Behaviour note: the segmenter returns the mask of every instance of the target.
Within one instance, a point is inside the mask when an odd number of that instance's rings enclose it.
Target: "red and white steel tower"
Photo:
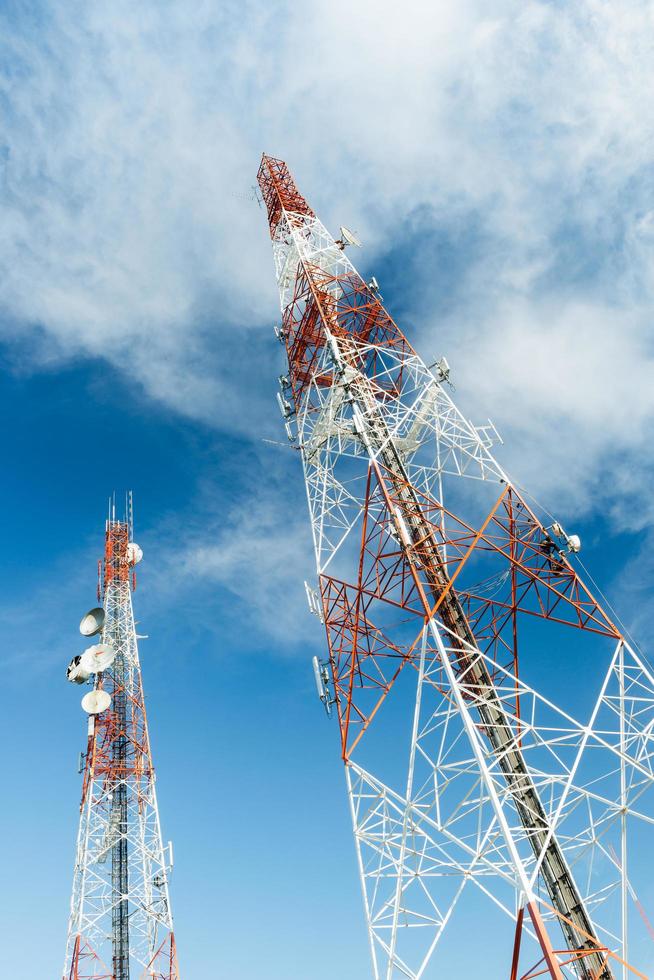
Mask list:
[[[68,669],[68,680],[92,686],[81,702],[88,715],[88,738],[82,762],[83,779],[77,847],[63,980],[180,980],[169,894],[169,877],[172,866],[172,847],[163,847],[131,595],[135,585],[134,568],[143,555],[133,540],[131,493],[127,497],[125,520],[116,520],[115,503],[111,504],[105,531],[104,559],[99,563],[98,597],[103,606],[92,609],[82,620],[79,631],[86,636],[101,635],[101,640],[73,659]]]
[[[307,587],[310,607],[326,625],[329,658],[314,665],[321,699],[337,714],[375,979],[436,977],[439,944],[456,914],[468,915],[466,934],[483,950],[499,915],[511,920],[505,975],[513,980],[543,975],[600,980],[646,975],[628,963],[652,960],[650,940],[631,911],[642,883],[649,884],[644,861],[654,828],[654,678],[648,664],[603,602],[579,575],[579,539],[542,513],[511,480],[490,452],[496,433],[492,425],[474,426],[457,408],[450,395],[448,362],[426,366],[384,308],[376,281],[364,282],[344,251],[356,238],[344,228],[335,241],[299,192],[285,163],[264,154],[257,178],[267,210],[282,311],[281,339],[289,361],[279,397],[289,437],[301,453],[315,548],[319,593]],[[461,947],[459,976],[468,976]]]

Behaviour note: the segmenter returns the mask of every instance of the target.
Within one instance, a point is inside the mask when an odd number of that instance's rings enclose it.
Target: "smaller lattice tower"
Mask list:
[[[117,519],[115,501],[111,501],[105,531],[104,559],[99,562],[98,599],[102,604],[85,615],[80,624],[81,635],[100,639],[71,661],[66,675],[71,682],[90,686],[81,703],[88,716],[87,744],[79,762],[83,777],[79,828],[63,980],[180,980],[168,885],[172,862],[172,845],[163,849],[131,594],[136,585],[134,567],[142,558],[141,549],[133,542],[132,495],[127,496],[124,520]]]

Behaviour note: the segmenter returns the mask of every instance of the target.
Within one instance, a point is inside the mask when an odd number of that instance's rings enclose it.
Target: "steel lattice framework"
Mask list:
[[[346,241],[333,239],[300,194],[284,161],[263,155],[258,179],[268,215],[282,314],[278,336],[287,350],[288,374],[280,377],[280,401],[290,438],[302,455],[320,590],[309,590],[310,605],[325,625],[329,651],[325,699],[336,705],[375,980],[427,977],[445,927],[473,889],[477,936],[483,937],[481,903],[515,923],[510,980],[547,975],[598,980],[646,975],[628,964],[632,950],[644,956],[643,936],[633,912],[638,864],[632,856],[654,830],[654,678],[646,662],[581,578],[569,555],[577,546],[558,524],[545,524],[491,454],[495,427],[472,425],[457,408],[448,391],[446,365],[427,367],[383,307],[376,283],[366,284],[345,254]],[[571,682],[560,683],[554,671],[575,663],[579,664]]]
[[[112,705],[100,714],[89,716],[79,828],[63,980],[180,980],[168,886],[172,860],[171,849],[163,847],[131,595],[134,583],[130,552],[130,521],[117,521],[114,516],[107,521],[100,592],[105,616],[101,640],[117,651],[112,667],[96,675],[95,688],[108,692]]]

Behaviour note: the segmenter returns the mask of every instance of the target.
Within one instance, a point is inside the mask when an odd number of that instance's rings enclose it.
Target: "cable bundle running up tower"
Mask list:
[[[475,949],[485,950],[498,917],[513,921],[510,980],[539,976],[608,980],[644,975],[627,962],[650,958],[649,941],[631,910],[644,866],[634,856],[649,845],[654,827],[654,678],[646,662],[579,575],[575,557],[581,542],[556,522],[539,517],[490,452],[497,435],[493,425],[474,426],[456,407],[448,391],[450,368],[445,359],[427,367],[382,305],[377,281],[364,282],[344,251],[359,241],[345,228],[335,241],[300,194],[284,161],[263,155],[258,180],[268,217],[283,316],[277,333],[289,360],[278,397],[289,437],[301,453],[315,546],[319,593],[307,587],[310,607],[326,627],[329,657],[314,664],[320,698],[338,717],[375,980],[437,976],[428,971],[456,909],[474,918]],[[497,975],[482,952],[484,976]],[[467,975],[459,949],[459,976]]]
[[[79,829],[63,980],[180,980],[168,886],[172,862],[172,847],[163,848],[131,595],[135,582],[134,566],[142,559],[141,548],[133,541],[132,498],[128,495],[125,519],[117,521],[115,503],[111,505],[105,531],[104,559],[100,562],[98,596],[103,602],[83,617],[79,631],[86,637],[100,636],[101,640],[73,659],[68,669],[68,680],[92,686],[81,702],[88,715],[87,747],[80,760],[83,779]]]

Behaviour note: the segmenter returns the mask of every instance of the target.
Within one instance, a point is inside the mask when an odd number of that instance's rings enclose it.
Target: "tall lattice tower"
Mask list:
[[[652,963],[651,928],[637,895],[652,886],[646,860],[654,823],[654,679],[647,663],[604,604],[579,576],[579,539],[540,511],[510,479],[490,451],[497,434],[491,424],[476,427],[459,412],[450,395],[448,363],[424,364],[383,306],[376,281],[364,282],[344,252],[357,239],[345,228],[335,241],[300,194],[284,162],[264,155],[258,177],[268,216],[283,317],[276,334],[285,346],[289,372],[281,377],[279,400],[289,436],[302,458],[316,556],[319,592],[307,587],[310,607],[325,624],[329,657],[314,664],[320,697],[338,719],[373,965],[376,980],[441,976],[437,957],[451,930],[459,937],[456,951],[448,950],[449,975],[524,978],[544,975],[600,980],[644,975],[626,962]],[[501,920],[508,922],[506,970],[491,966]]]
[[[74,683],[92,685],[81,704],[88,715],[88,737],[80,768],[83,774],[79,829],[63,980],[180,980],[169,895],[169,877],[172,866],[172,847],[163,848],[131,595],[135,582],[134,566],[142,559],[141,549],[133,542],[131,493],[127,498],[125,520],[117,520],[114,501],[106,523],[104,558],[99,564],[98,596],[103,606],[92,609],[82,620],[79,631],[87,638],[101,634],[100,641],[72,660],[67,677]]]

